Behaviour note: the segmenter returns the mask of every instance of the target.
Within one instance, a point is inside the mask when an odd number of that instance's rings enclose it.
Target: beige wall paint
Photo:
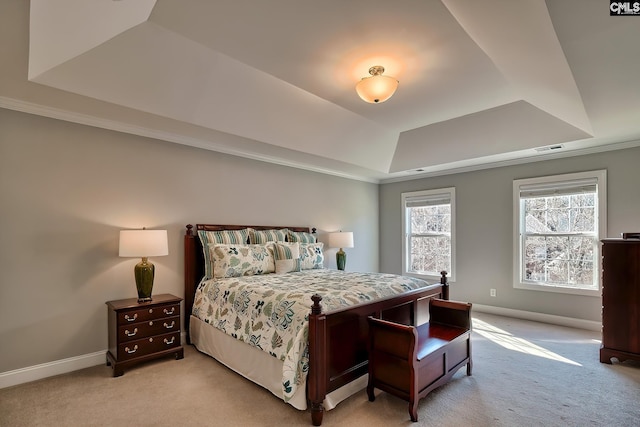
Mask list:
[[[327,241],[324,233],[341,229],[355,232],[355,248],[347,249],[349,270],[378,271],[378,185],[370,184],[240,158],[166,142],[0,109],[0,343],[0,373],[12,370],[104,350],[107,346],[107,312],[105,301],[136,296],[133,267],[138,260],[118,257],[118,233],[120,229],[145,227],[168,229],[170,256],[153,258],[156,269],[155,293],[171,293],[183,297],[183,264],[182,241],[185,224],[200,222],[235,224],[293,225],[318,227],[320,241]],[[328,267],[335,268],[335,248],[325,250]]]
[[[608,213],[608,237],[619,237],[621,232],[640,230],[640,193],[637,186],[640,181],[640,148],[629,149],[478,171],[403,182],[380,185],[380,239],[381,243],[380,266],[382,272],[400,273],[402,269],[401,260],[401,192],[456,187],[457,281],[451,284],[451,298],[485,305],[595,321],[601,321],[601,298],[514,289],[512,277],[512,233],[513,227],[512,182],[516,179],[602,169],[607,169]],[[489,297],[489,288],[497,288],[497,297]]]

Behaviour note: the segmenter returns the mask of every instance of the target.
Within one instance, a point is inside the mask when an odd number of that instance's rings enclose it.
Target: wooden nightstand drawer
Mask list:
[[[118,342],[125,342],[139,339],[145,337],[167,333],[180,330],[180,316],[168,317],[156,320],[152,320],[120,326],[118,329]]]
[[[123,325],[155,319],[177,315],[180,316],[180,302],[173,304],[167,304],[155,306],[149,306],[138,309],[134,309],[118,312],[117,321],[119,325]]]
[[[138,303],[136,298],[127,299],[107,302],[108,310],[109,336],[109,349],[106,355],[108,365],[113,365],[113,376],[121,376],[127,367],[149,360],[170,355],[174,355],[176,359],[182,359],[184,354],[181,344],[181,327],[180,304],[182,299],[169,294],[153,296],[152,301]]]
[[[119,361],[132,359],[180,346],[180,333],[178,332],[140,339],[121,344],[118,347],[118,353],[116,357]]]

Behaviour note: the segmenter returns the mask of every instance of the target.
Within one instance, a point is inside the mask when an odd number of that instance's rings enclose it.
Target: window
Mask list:
[[[454,257],[455,227],[455,188],[402,193],[403,225],[403,250],[402,254],[403,274],[434,279],[440,278],[440,271],[448,271],[448,276],[453,282],[455,275]]]
[[[606,234],[606,170],[537,178],[515,180],[513,184],[514,200],[514,256],[515,288],[599,296],[600,285],[600,265],[599,242]]]

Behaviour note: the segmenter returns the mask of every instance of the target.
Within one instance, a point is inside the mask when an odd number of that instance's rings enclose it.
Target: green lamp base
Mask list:
[[[346,253],[340,247],[340,249],[336,254],[336,259],[337,269],[340,270],[345,270],[346,260]]]
[[[154,279],[155,267],[152,263],[148,262],[147,257],[143,257],[141,262],[135,265],[134,272],[138,296],[138,302],[147,302],[152,300],[151,297]]]

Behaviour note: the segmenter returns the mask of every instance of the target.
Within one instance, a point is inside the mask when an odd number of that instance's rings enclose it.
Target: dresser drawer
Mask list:
[[[170,317],[123,325],[118,328],[118,342],[122,343],[147,337],[179,331],[180,327],[180,316],[173,316],[175,317]]]
[[[177,332],[140,339],[127,342],[119,345],[117,357],[118,361],[128,360],[180,346],[180,331]]]
[[[177,303],[173,303],[142,308],[119,311],[117,315],[117,325],[124,325],[167,317],[180,315],[180,304],[178,301]]]

